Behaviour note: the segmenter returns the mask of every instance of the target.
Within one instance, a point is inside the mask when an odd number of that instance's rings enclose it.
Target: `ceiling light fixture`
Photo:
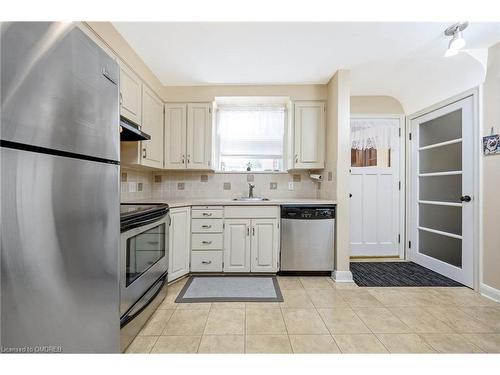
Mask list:
[[[447,51],[445,52],[445,56],[448,57],[457,55],[460,49],[464,47],[466,43],[464,37],[463,39],[462,31],[468,27],[469,23],[467,22],[461,22],[452,25],[445,30],[444,34],[447,36],[451,36],[452,38],[449,43]]]

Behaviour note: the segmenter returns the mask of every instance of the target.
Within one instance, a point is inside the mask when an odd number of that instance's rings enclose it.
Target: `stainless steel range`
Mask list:
[[[170,221],[167,204],[121,204],[120,209],[121,242],[120,263],[120,307],[121,347],[124,351],[157,307],[165,297],[165,284],[167,279],[168,261],[168,229]]]

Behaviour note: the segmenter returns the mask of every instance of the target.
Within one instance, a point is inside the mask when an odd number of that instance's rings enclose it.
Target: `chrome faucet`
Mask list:
[[[255,187],[255,185],[250,183],[248,184],[249,186],[249,192],[248,196],[249,198],[253,198],[254,197],[253,192],[253,191]]]

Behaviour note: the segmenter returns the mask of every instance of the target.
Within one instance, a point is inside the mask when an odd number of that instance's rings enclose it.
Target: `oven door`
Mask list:
[[[120,316],[123,316],[148,290],[168,269],[168,238],[169,216],[168,214],[152,222],[132,229],[121,234],[121,243],[120,302]]]

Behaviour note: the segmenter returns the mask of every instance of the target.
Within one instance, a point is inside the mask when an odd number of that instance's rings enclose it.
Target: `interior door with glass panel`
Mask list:
[[[358,257],[396,257],[400,255],[400,154],[400,118],[356,118],[352,117],[351,122],[351,164],[350,191],[351,195],[350,204],[350,244],[351,256]]]
[[[473,98],[469,97],[412,120],[412,217],[411,259],[417,263],[470,287],[473,287],[473,206],[471,202],[473,187]]]

